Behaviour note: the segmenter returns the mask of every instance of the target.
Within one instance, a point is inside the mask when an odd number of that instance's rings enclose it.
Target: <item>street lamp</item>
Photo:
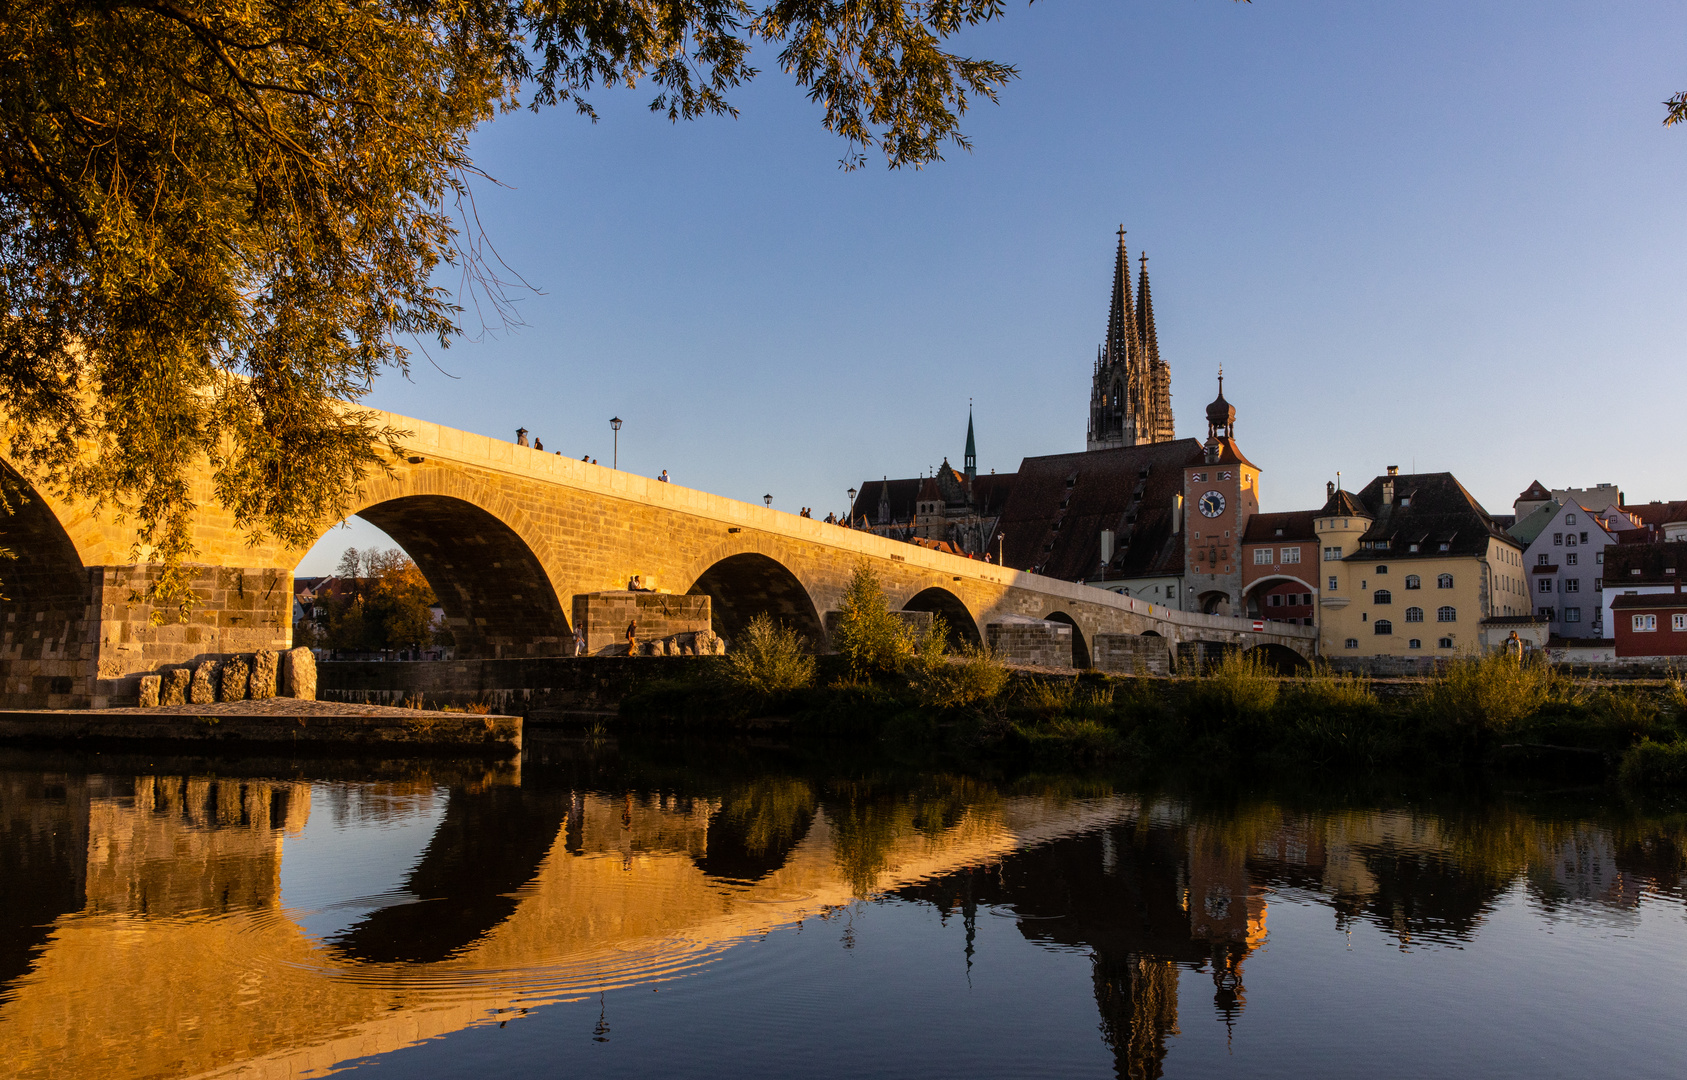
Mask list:
[[[614,445],[612,459],[612,468],[618,469],[618,433],[622,426],[623,421],[618,417],[611,417],[610,424],[614,433]]]
[[[765,494],[763,498],[765,504],[770,510],[773,497],[769,494]]]
[[[853,506],[858,490],[852,487],[847,490],[848,501],[847,505],[848,509],[846,515],[851,524],[853,523]]]

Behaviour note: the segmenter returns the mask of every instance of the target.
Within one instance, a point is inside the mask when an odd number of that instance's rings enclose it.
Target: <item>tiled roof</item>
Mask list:
[[[1370,513],[1354,496],[1351,492],[1344,490],[1337,490],[1329,498],[1322,508],[1317,512],[1317,516],[1356,516],[1371,517]]]
[[[1258,513],[1251,516],[1243,538],[1243,542],[1296,541],[1313,541],[1317,539],[1315,523],[1321,511],[1294,511],[1277,513]]]
[[[1479,555],[1486,552],[1490,538],[1500,538],[1515,544],[1515,539],[1497,525],[1472,495],[1449,472],[1422,474],[1403,474],[1375,477],[1356,497],[1375,519],[1360,540],[1360,549],[1347,558],[1365,560],[1396,560],[1412,558]],[[1394,493],[1393,502],[1385,504],[1382,497],[1384,485],[1392,480]],[[1365,546],[1387,541],[1385,550]],[[1413,544],[1420,545],[1417,551],[1410,550]]]
[[[1611,606],[1614,610],[1633,609],[1687,608],[1687,594],[1673,592],[1636,595],[1620,595],[1613,598]]]
[[[1687,572],[1687,542],[1676,541],[1645,544],[1622,544],[1606,547],[1601,577],[1608,588],[1619,588],[1625,585],[1656,584],[1670,584],[1678,581],[1681,575]]]
[[[1526,546],[1534,541],[1551,521],[1561,508],[1561,504],[1554,500],[1550,500],[1546,503],[1536,508],[1508,527],[1507,531],[1517,540]]]
[[[1100,576],[1100,531],[1111,528],[1117,535],[1114,558],[1105,575],[1111,579],[1182,574],[1184,545],[1172,531],[1174,497],[1182,491],[1184,466],[1202,461],[1200,444],[1194,439],[1184,439],[1132,447],[1025,458],[1003,509],[1001,522],[1006,566],[1022,569],[1041,567],[1041,573],[1068,580],[1091,580]]]
[[[1551,491],[1543,486],[1540,481],[1536,480],[1519,495],[1515,501],[1522,502],[1529,502],[1546,501],[1552,498]]]
[[[914,517],[919,494],[927,478],[917,477],[893,480],[866,480],[858,488],[852,514],[853,519],[873,524],[909,523]],[[1015,474],[982,474],[975,477],[974,490],[975,506],[980,516],[991,517],[999,514],[1013,485]],[[885,521],[880,521],[881,494],[889,487],[889,514]],[[956,474],[959,483],[964,484],[964,476]]]
[[[1643,504],[1624,505],[1620,508],[1635,517],[1641,525],[1660,526],[1667,523],[1687,521],[1687,499],[1667,502],[1655,501]]]

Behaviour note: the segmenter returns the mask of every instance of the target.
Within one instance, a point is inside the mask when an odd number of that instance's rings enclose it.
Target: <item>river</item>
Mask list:
[[[230,759],[11,750],[0,752],[0,1074],[29,1078],[308,1077],[346,1071],[377,1077],[675,1076],[956,1077],[1549,1077],[1685,1075],[1687,814],[1597,789],[1558,790],[1475,777],[1431,788],[1378,778],[1215,779],[1149,788],[1098,775],[983,776],[811,747],[533,740],[519,763]]]

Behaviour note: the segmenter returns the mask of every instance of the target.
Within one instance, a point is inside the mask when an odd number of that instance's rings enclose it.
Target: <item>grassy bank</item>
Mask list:
[[[1679,681],[1665,686],[1601,687],[1572,680],[1544,663],[1515,661],[1501,655],[1457,661],[1402,693],[1379,694],[1369,681],[1319,667],[1287,679],[1248,654],[1234,653],[1200,676],[1177,678],[1081,676],[1062,678],[1013,672],[986,651],[955,642],[939,617],[922,633],[894,616],[869,568],[859,567],[842,606],[833,656],[815,657],[802,637],[768,619],[757,619],[735,642],[726,662],[688,679],[647,683],[622,701],[623,720],[660,726],[751,726],[771,719],[812,734],[868,738],[929,753],[1055,765],[1107,762],[1180,767],[1270,765],[1416,770],[1486,765],[1583,777],[1615,773],[1634,786],[1687,786],[1687,694]]]

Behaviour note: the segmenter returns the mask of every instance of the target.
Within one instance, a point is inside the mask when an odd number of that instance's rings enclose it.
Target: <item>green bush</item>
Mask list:
[[[855,568],[841,604],[832,637],[835,650],[847,660],[852,675],[859,678],[898,673],[915,652],[918,644],[908,624],[890,611],[887,599],[877,576],[870,564],[863,559]]]
[[[1574,686],[1541,658],[1533,657],[1521,661],[1498,651],[1484,657],[1454,660],[1439,671],[1427,684],[1420,704],[1431,720],[1469,735],[1495,735],[1509,733],[1548,704],[1574,700]]]
[[[1619,775],[1623,782],[1635,786],[1687,786],[1687,740],[1680,739],[1667,743],[1644,739],[1637,744],[1629,748],[1621,760]]]
[[[1358,675],[1337,673],[1324,661],[1314,663],[1305,673],[1294,679],[1283,696],[1282,708],[1295,712],[1321,712],[1330,710],[1373,709],[1379,704],[1369,680]]]
[[[1079,719],[1062,717],[1030,725],[1018,725],[1016,730],[1034,756],[1042,758],[1083,759],[1093,760],[1122,756],[1127,745],[1117,730],[1093,719]]]
[[[955,708],[974,707],[993,701],[1001,695],[1010,677],[1009,669],[986,648],[967,645],[954,657],[939,656],[935,659],[922,658],[913,675],[914,688],[921,705],[934,708]]]
[[[1265,660],[1256,654],[1236,650],[1226,654],[1219,663],[1210,667],[1207,672],[1192,678],[1186,700],[1186,709],[1190,719],[1199,723],[1229,725],[1244,721],[1262,720],[1277,703],[1280,692],[1280,677]]]
[[[809,652],[807,639],[762,613],[751,620],[727,656],[723,675],[731,686],[760,698],[769,699],[805,688],[813,683],[816,667],[815,657]]]

